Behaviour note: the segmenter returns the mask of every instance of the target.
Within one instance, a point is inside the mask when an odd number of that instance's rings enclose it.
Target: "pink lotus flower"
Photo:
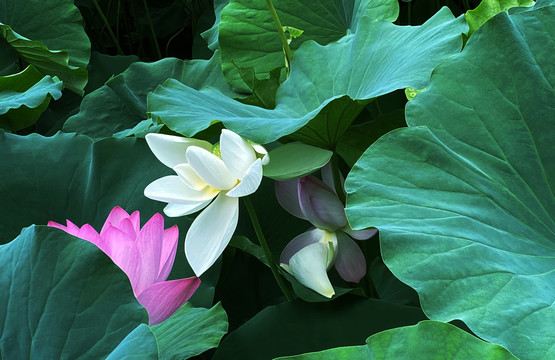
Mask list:
[[[48,226],[59,228],[70,234],[91,242],[97,246],[111,258],[113,262],[125,272],[130,280],[135,296],[141,305],[146,308],[149,315],[150,325],[155,325],[167,319],[191,297],[200,284],[200,279],[196,277],[176,280],[166,281],[174,262],[178,241],[178,230],[177,226],[165,229],[162,215],[156,214],[140,229],[140,215],[137,210],[130,215],[120,207],[115,207],[110,213],[99,234],[91,225],[85,224],[80,228],[67,219],[67,227],[52,221],[48,221]]]

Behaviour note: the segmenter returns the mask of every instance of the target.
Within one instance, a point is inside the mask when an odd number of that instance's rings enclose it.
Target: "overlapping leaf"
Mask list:
[[[27,227],[14,241],[0,246],[0,262],[3,267],[0,277],[0,285],[3,290],[0,294],[0,348],[2,357],[7,359],[26,358],[46,359],[51,358],[105,358],[137,326],[148,321],[148,315],[135,298],[127,276],[104,254],[95,245],[67,234],[59,230],[42,226]]]
[[[498,345],[487,343],[449,324],[433,321],[423,321],[416,325],[387,330],[371,336],[366,341],[366,345],[337,348],[323,351],[294,356],[282,357],[278,360],[345,360],[349,359],[366,360],[388,360],[392,359],[401,360],[423,359],[434,360],[442,360],[446,359],[455,360],[480,359],[485,360],[517,360],[510,352]]]
[[[218,52],[209,60],[201,60],[185,61],[174,58],[168,58],[152,63],[134,63],[127,70],[111,79],[103,86],[89,94],[83,99],[79,113],[68,119],[64,125],[64,131],[83,133],[95,139],[109,137],[120,131],[133,128],[143,120],[147,118],[146,99],[148,94],[167,79],[172,78],[182,82],[195,89],[199,89],[205,86],[211,86],[219,89],[229,96],[235,95],[229,88],[222,75],[220,69],[219,53]]]
[[[227,333],[228,326],[227,315],[220,303],[210,309],[198,308],[194,308],[188,302],[168,319],[152,328],[158,342],[158,346],[160,350],[160,359],[167,360],[183,360],[202,353],[207,350],[218,346],[223,335]]]
[[[238,72],[237,67],[253,67],[257,75],[263,77],[275,68],[285,67],[283,47],[270,11],[265,1],[251,0],[231,0],[221,11],[218,41],[222,54],[222,69],[227,79],[234,89],[248,91],[245,87]],[[282,26],[288,26],[303,30],[303,34],[292,41],[290,45],[293,50],[298,48],[304,41],[313,40],[321,45],[325,45],[338,40],[347,34],[356,32],[362,17],[366,15],[373,21],[394,21],[398,14],[398,3],[394,0],[343,0],[339,1],[331,0],[312,1],[292,0],[282,0],[273,2]]]
[[[460,318],[480,337],[504,346],[521,359],[546,359],[555,357],[553,325],[555,321],[555,197],[555,153],[552,148],[555,138],[555,59],[551,50],[555,37],[555,5],[539,7],[512,15],[500,14],[482,26],[470,39],[461,55],[437,68],[427,89],[408,104],[406,112],[409,128],[393,131],[373,144],[357,163],[347,180],[348,201],[347,216],[356,229],[374,225],[380,229],[381,248],[384,261],[396,276],[419,292],[423,309],[430,318],[445,321]]]
[[[362,17],[355,34],[348,35],[338,42],[323,47],[312,41],[305,42],[293,56],[291,76],[279,87],[276,97],[276,109],[270,110],[243,104],[233,100],[218,90],[211,88],[197,90],[171,79],[148,96],[148,109],[154,116],[158,116],[171,129],[186,136],[191,136],[207,127],[215,121],[221,121],[229,128],[254,141],[266,143],[298,130],[319,114],[330,119],[328,125],[323,127],[328,133],[317,134],[312,144],[323,146],[333,146],[349,124],[364,106],[349,99],[366,100],[404,87],[425,88],[432,69],[439,63],[460,50],[461,35],[467,28],[462,19],[454,19],[448,9],[443,9],[421,27],[399,27],[387,22],[377,22],[366,16]]]
[[[35,123],[41,113],[45,110],[49,103],[51,98],[58,99],[61,97],[62,83],[57,77],[43,76],[32,64],[23,71],[14,75],[0,76],[0,128],[12,131],[22,129]]]
[[[332,302],[318,303],[306,303],[298,300],[267,307],[223,340],[215,355],[213,360],[234,359],[271,359],[279,356],[292,355],[310,351],[316,351],[338,346],[362,344],[369,334],[373,334],[383,330],[395,327],[414,324],[426,318],[420,309],[381,301],[374,299],[364,299],[347,295]]]
[[[0,0],[0,35],[4,37],[18,55],[24,60],[34,65],[45,75],[57,76],[63,81],[65,86],[77,93],[82,94],[87,81],[87,73],[85,69],[88,63],[90,55],[90,42],[83,28],[81,15],[71,0],[42,1],[38,0]]]

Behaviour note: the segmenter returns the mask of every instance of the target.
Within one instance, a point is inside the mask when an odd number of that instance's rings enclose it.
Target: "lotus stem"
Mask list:
[[[124,53],[120,46],[118,41],[112,30],[110,25],[107,20],[98,3],[97,0],[93,0],[93,3],[103,22],[107,29],[109,35],[112,41],[116,47],[118,55],[124,55]]]
[[[154,43],[158,58],[162,60],[162,56],[156,34],[151,18],[149,9],[146,0],[143,0],[143,3],[145,10],[146,15],[153,38]]]
[[[331,159],[331,164],[333,180],[336,194],[344,205],[346,204],[346,198],[344,190],[341,184],[341,174],[340,174],[338,157],[337,153],[334,152]]]
[[[247,209],[254,229],[257,237],[263,250],[271,269],[273,275],[278,285],[282,291],[288,301],[294,300],[292,294],[279,273],[279,270],[273,259],[271,252],[267,243],[261,227],[253,205],[249,197],[244,197],[242,198]]]
[[[283,51],[284,51],[286,64],[287,76],[289,76],[290,70],[290,66],[292,55],[292,53],[283,28],[274,6],[273,5],[272,0],[266,0],[267,5],[269,9],[275,24],[282,43]]]

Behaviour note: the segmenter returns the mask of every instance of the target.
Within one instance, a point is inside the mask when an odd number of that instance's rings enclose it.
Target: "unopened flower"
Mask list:
[[[165,214],[172,217],[190,214],[205,208],[194,220],[186,236],[185,245],[186,257],[196,275],[200,276],[217,260],[229,242],[237,226],[239,205],[238,198],[249,195],[256,191],[262,181],[262,166],[268,163],[269,159],[267,152],[262,146],[249,142],[230,130],[224,129],[221,134],[219,143],[214,146],[207,141],[161,134],[146,134],[147,142],[154,155],[164,164],[174,170],[176,174],[157,179],[146,187],[144,193],[146,197],[168,203],[164,210]]]
[[[297,217],[307,220],[313,224],[314,228],[294,238],[284,249],[280,257],[280,265],[297,279],[302,284],[326,297],[331,298],[335,293],[327,275],[327,271],[333,264],[340,275],[345,281],[357,283],[366,273],[366,262],[361,250],[351,237],[360,240],[368,239],[376,233],[376,229],[355,231],[351,229],[345,215],[344,207],[333,189],[314,176],[306,176],[299,179],[276,182],[276,193],[278,201],[286,211]]]
[[[157,213],[140,229],[140,215],[137,210],[130,215],[120,207],[115,207],[110,213],[99,234],[90,224],[85,224],[80,228],[67,219],[65,226],[52,221],[48,222],[48,226],[59,228],[70,234],[91,242],[100,248],[119,267],[125,272],[131,283],[135,296],[139,302],[148,312],[150,325],[155,325],[167,319],[191,297],[200,284],[200,279],[196,277],[176,280],[165,281],[170,273],[175,258],[178,241],[178,229],[176,225],[165,230],[163,216]]]

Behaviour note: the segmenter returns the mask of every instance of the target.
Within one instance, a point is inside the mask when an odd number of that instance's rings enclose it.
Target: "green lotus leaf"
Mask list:
[[[466,31],[467,27],[462,18],[454,19],[449,10],[444,8],[422,26],[412,27],[400,27],[387,22],[378,22],[366,16],[361,19],[356,33],[348,35],[338,42],[322,46],[313,41],[304,42],[293,57],[291,75],[279,88],[276,95],[276,109],[270,110],[244,104],[234,100],[214,88],[195,89],[170,78],[148,97],[148,110],[163,121],[170,129],[189,137],[206,128],[216,121],[222,121],[226,127],[251,140],[264,144],[296,131],[320,114],[321,119],[316,119],[317,129],[325,129],[325,133],[305,135],[302,140],[311,139],[310,144],[325,147],[333,147],[351,122],[366,104],[366,100],[406,87],[423,88],[427,85],[432,69],[448,57],[460,51],[461,43],[461,33]],[[350,99],[362,100],[354,102]]]
[[[71,0],[51,0],[47,1],[35,0],[0,0],[0,23],[7,25],[21,37],[42,43],[52,51],[63,50],[69,54],[68,65],[77,67],[86,68],[89,61],[91,50],[90,42],[83,27],[83,20],[78,9]]]
[[[3,36],[20,58],[31,64],[35,65],[43,74],[59,77],[63,81],[65,86],[76,93],[82,95],[85,86],[87,82],[87,73],[86,69],[69,65],[69,55],[67,51],[63,50],[50,50],[42,43],[38,41],[30,40],[13,31],[10,26],[0,23],[0,36]]]
[[[47,107],[52,97],[56,100],[60,98],[62,94],[62,82],[57,77],[43,76],[33,65],[29,65],[25,70],[17,74],[6,76],[0,76],[0,128],[10,131],[15,131],[29,126],[35,123],[41,114]]]
[[[327,150],[296,142],[285,144],[274,149],[269,152],[270,162],[264,168],[264,175],[275,180],[287,180],[301,177],[309,174],[321,168],[329,162],[333,153]]]
[[[219,48],[218,38],[219,34],[218,30],[221,18],[221,12],[224,7],[228,5],[230,0],[213,0],[214,8],[215,20],[213,25],[207,30],[201,33],[201,37],[205,40],[210,50],[215,51]]]
[[[222,337],[227,333],[228,327],[227,315],[220,303],[217,304],[210,309],[200,308],[194,308],[190,303],[186,303],[168,319],[161,323],[152,327],[152,330],[156,336],[160,352],[160,359],[165,360],[183,360],[201,354],[207,350],[218,346]]]
[[[134,127],[147,118],[147,95],[168,78],[176,79],[195,89],[199,89],[205,86],[211,86],[219,89],[230,97],[235,95],[229,88],[222,75],[220,69],[219,53],[217,53],[209,60],[197,60],[185,61],[174,58],[166,58],[153,63],[135,63],[122,73],[110,79],[105,85],[85,96],[81,104],[79,113],[69,118],[64,125],[63,130],[67,132],[78,132],[89,136],[96,140],[103,138],[110,137],[114,134]]]
[[[1,243],[11,240],[19,233],[21,228],[33,224],[45,224],[50,220],[64,224],[67,218],[79,226],[89,223],[99,232],[113,207],[120,206],[130,213],[139,210],[144,222],[156,213],[162,213],[165,204],[146,198],[143,194],[144,188],[155,179],[171,174],[172,170],[160,163],[154,156],[143,139],[107,139],[95,142],[85,135],[58,133],[50,138],[34,134],[22,136],[0,132],[0,174],[7,174],[0,183],[0,198],[2,202],[0,214],[3,220],[0,224]],[[214,294],[214,288],[219,276],[219,266],[215,266],[203,276],[203,282],[190,300],[195,306],[211,306]],[[194,276],[183,251],[178,251],[170,279]],[[178,224],[180,233],[180,246],[183,246],[184,236],[193,219],[187,217],[165,218],[165,228]]]
[[[470,38],[463,53],[435,69],[429,87],[406,106],[408,128],[391,131],[370,147],[356,164],[346,182],[348,194],[346,213],[353,228],[377,227],[380,231],[381,250],[385,263],[398,278],[418,291],[423,309],[432,320],[462,319],[475,334],[488,341],[501,344],[521,359],[545,359],[554,357],[555,287],[555,215],[555,153],[552,148],[555,138],[555,57],[548,44],[555,41],[555,6],[551,5],[510,15],[501,13],[485,24]]]
[[[129,334],[123,340],[105,360],[156,360],[159,358],[158,353],[158,347],[155,336],[147,324],[141,324]]]
[[[218,29],[219,33],[218,40],[222,55],[222,69],[228,81],[234,90],[248,92],[233,62],[242,68],[253,67],[259,76],[264,77],[274,68],[285,68],[285,60],[281,41],[271,14],[265,1],[251,0],[231,0],[222,10]],[[290,45],[292,50],[296,49],[304,42],[311,40],[323,45],[339,40],[346,35],[357,31],[359,23],[364,15],[373,21],[394,21],[398,15],[398,2],[393,0],[364,0],[360,1],[346,0],[337,1],[333,0],[310,1],[294,0],[281,0],[275,2],[275,7],[282,26],[293,27],[304,31],[301,37],[293,40]]]
[[[3,267],[0,277],[0,310],[0,352],[5,359],[94,358],[105,358],[137,326],[148,321],[147,312],[136,300],[127,276],[95,245],[67,234],[60,230],[43,226],[32,226],[24,229],[18,237],[10,243],[0,246],[0,262]]]
[[[469,31],[468,35],[470,35],[474,32],[487,21],[501,12],[505,12],[514,7],[529,7],[535,4],[535,0],[484,0],[474,9],[467,11],[465,15],[466,20],[469,26]]]
[[[266,307],[236,330],[232,332],[224,339],[214,355],[213,360],[236,359],[248,360],[253,359],[270,359],[280,356],[292,355],[312,351],[317,351],[332,347],[362,344],[370,333],[372,334],[395,327],[415,324],[419,321],[426,318],[419,308],[393,304],[373,299],[365,299],[354,296],[345,295],[332,302],[314,303],[307,303],[297,300]]]
[[[45,75],[58,76],[64,83],[65,87],[81,95],[87,82],[87,73],[85,69],[89,61],[91,49],[90,42],[83,28],[83,22],[80,12],[74,5],[72,0],[43,1],[39,0],[0,0],[0,36],[4,37],[21,59],[36,66]]]
[[[518,360],[510,352],[498,345],[487,343],[452,325],[445,323],[433,321],[423,321],[415,325],[387,330],[373,335],[366,340],[366,345],[336,348],[323,351],[293,356],[282,357],[278,360],[345,360],[349,359],[366,360],[387,360],[391,359],[402,360],[422,359],[437,360],[449,359],[454,360],[481,359],[486,360]]]

